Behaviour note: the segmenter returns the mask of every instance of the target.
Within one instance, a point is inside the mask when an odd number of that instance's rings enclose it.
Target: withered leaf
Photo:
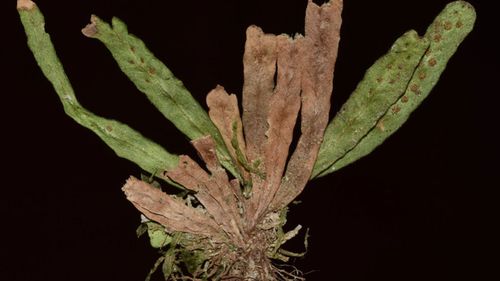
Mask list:
[[[276,68],[277,52],[277,39],[275,35],[269,34],[264,34],[262,30],[256,26],[249,26],[245,35],[247,36],[243,60],[244,68],[244,80],[242,100],[243,108],[243,116],[242,116],[247,148],[247,155],[250,161],[258,160],[262,154],[263,144],[265,140],[265,134],[267,130],[267,116],[269,109],[269,100],[273,92],[274,86],[274,76]]]
[[[238,168],[242,180],[249,181],[250,176],[246,169],[245,165],[247,162],[246,153],[245,155],[246,147],[243,132],[242,123],[238,106],[237,97],[233,94],[229,95],[222,86],[216,85],[218,86],[207,95],[206,101],[209,108],[209,114],[210,118],[220,132],[225,143],[234,162]],[[233,144],[234,140],[237,144],[237,148]]]
[[[170,232],[177,231],[182,232],[186,232],[203,236],[208,237],[217,241],[224,241],[224,236],[217,224],[212,218],[198,210],[191,207],[186,206],[182,200],[166,194],[159,189],[133,177],[130,177],[122,188],[128,200],[142,213],[148,218],[161,224]]]
[[[172,180],[195,192],[195,196],[205,208],[219,226],[236,244],[243,245],[244,241],[242,227],[242,220],[239,212],[237,198],[234,193],[231,184],[225,171],[218,161],[215,151],[215,143],[211,137],[207,136],[191,142],[206,164],[211,173],[211,175],[204,170],[194,161],[190,157],[183,155],[180,156],[180,163],[179,167],[165,173]]]
[[[300,65],[301,59],[300,54],[300,47],[303,37],[300,37],[295,40],[285,35],[281,35],[277,37],[277,83],[273,94],[268,102],[271,109],[268,113],[267,123],[268,127],[266,134],[267,138],[264,144],[264,156],[266,176],[265,186],[263,188],[254,190],[254,199],[258,204],[257,210],[254,216],[254,221],[264,213],[270,203],[280,184],[286,162],[290,144],[292,143],[294,129],[301,103],[300,96],[301,85],[300,81],[301,73]]]
[[[281,209],[287,205],[302,192],[311,174],[328,120],[330,105],[330,99],[332,91],[333,75],[340,37],[341,13],[343,4],[341,0],[333,0],[320,6],[309,0],[306,12],[305,27],[305,40],[301,46],[303,55],[302,66],[303,70],[301,80],[302,85],[301,124],[301,136],[288,164],[286,172],[277,194],[273,200],[271,209]]]

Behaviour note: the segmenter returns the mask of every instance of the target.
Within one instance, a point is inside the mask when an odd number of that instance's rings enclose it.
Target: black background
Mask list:
[[[308,280],[454,280],[458,279],[479,280],[490,266],[487,255],[491,246],[486,236],[486,215],[494,211],[488,199],[498,187],[496,169],[499,149],[493,133],[498,129],[497,102],[500,62],[496,40],[499,24],[489,14],[493,8],[485,6],[488,1],[471,1],[479,12],[476,28],[460,47],[432,93],[401,130],[369,156],[338,172],[310,183],[300,198],[303,203],[292,208],[289,218],[290,229],[299,223],[310,228],[310,248],[305,258],[295,260],[295,265],[307,273]],[[0,280],[142,280],[158,256],[144,238],[136,239],[135,229],[139,223],[139,214],[125,198],[120,189],[128,175],[139,175],[140,171],[135,165],[114,155],[95,135],[66,116],[51,86],[39,70],[25,43],[25,37],[13,2],[9,6],[0,8],[8,14],[2,42],[3,69],[2,80],[2,166],[1,206],[7,208],[3,213]],[[177,75],[204,106],[204,96],[218,84],[240,96],[242,85],[242,59],[246,27],[254,23],[269,33],[302,33],[306,1],[170,1],[37,1],[38,5],[46,16],[46,26],[81,103],[96,114],[125,122],[175,153],[194,154],[187,141],[147,100],[120,71],[107,50],[98,41],[85,38],[80,32],[92,12],[106,20],[116,15],[128,24],[130,32],[143,39],[151,50]],[[362,77],[365,69],[387,50],[395,39],[408,29],[416,29],[421,35],[448,0],[396,1],[384,0],[374,1],[346,0],[344,4],[342,36],[335,74],[332,115],[339,108]],[[302,243],[299,238],[289,247],[300,252]]]

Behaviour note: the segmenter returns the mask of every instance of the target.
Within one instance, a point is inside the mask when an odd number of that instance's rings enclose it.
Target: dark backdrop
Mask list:
[[[289,228],[299,223],[310,229],[309,251],[305,258],[295,260],[295,265],[307,273],[308,280],[454,280],[465,277],[478,281],[489,265],[485,256],[490,247],[485,235],[485,215],[494,209],[487,199],[498,185],[494,182],[498,149],[494,140],[498,110],[494,108],[497,100],[500,61],[493,37],[498,24],[489,14],[492,7],[485,6],[487,1],[472,1],[478,12],[477,27],[459,49],[432,93],[401,130],[369,156],[338,172],[310,183],[300,198],[301,204],[290,209]],[[64,114],[60,103],[51,86],[39,70],[25,43],[25,36],[15,12],[15,1],[2,1],[2,11],[8,13],[8,23],[3,25],[2,52],[5,56],[2,77],[2,146],[3,154],[1,206],[6,208],[2,225],[3,260],[0,264],[0,280],[142,280],[157,257],[145,238],[134,237],[140,215],[125,198],[120,189],[128,175],[139,175],[140,171],[135,165],[114,155],[93,133],[79,126]],[[80,32],[92,12],[106,20],[116,15],[128,24],[130,32],[143,39],[151,50],[180,78],[195,97],[204,105],[204,96],[219,83],[240,97],[242,86],[242,59],[245,29],[250,24],[260,25],[267,33],[302,33],[306,0],[210,1],[48,1],[38,0],[38,4],[46,16],[46,26],[81,103],[95,113],[124,122],[176,153],[195,153],[185,138],[149,104],[147,100],[120,71],[107,50],[98,41],[85,38]],[[395,39],[405,31],[414,28],[421,34],[448,1],[444,0],[399,1],[383,0],[375,1],[345,0],[344,6],[342,36],[335,75],[332,115],[339,108],[375,59],[385,53]],[[302,250],[299,238],[289,246],[293,250]]]

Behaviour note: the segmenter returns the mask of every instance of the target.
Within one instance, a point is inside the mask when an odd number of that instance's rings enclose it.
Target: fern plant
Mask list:
[[[196,101],[171,71],[150,52],[141,40],[128,32],[125,23],[114,17],[110,25],[93,14],[90,23],[82,31],[85,36],[101,41],[113,56],[120,68],[170,122],[188,137],[204,163],[206,169],[187,155],[175,155],[124,124],[95,115],[80,105],[44,27],[44,18],[36,4],[29,0],[18,0],[17,7],[28,38],[28,44],[45,76],[51,82],[63,105],[66,114],[98,135],[116,154],[137,164],[148,176],[138,178],[131,176],[122,188],[127,198],[142,214],[142,222],[137,231],[139,236],[147,232],[152,246],[161,254],[146,280],[160,267],[166,280],[304,280],[299,271],[288,271],[274,265],[275,260],[286,262],[291,258],[304,255],[284,250],[283,245],[299,233],[301,225],[285,232],[287,208],[302,191],[308,181],[334,172],[367,155],[398,129],[431,91],[456,49],[473,27],[475,16],[474,8],[465,1],[450,2],[436,18],[422,37],[412,30],[398,38],[387,53],[375,61],[344,105],[330,122],[329,115],[334,69],[340,37],[342,0],[331,0],[321,6],[308,1],[305,19],[305,34],[292,36],[266,34],[259,27],[251,26],[247,29],[244,58],[244,82],[242,96],[243,113],[239,112],[237,97],[218,86],[207,95],[208,112]],[[289,149],[300,117],[300,135],[294,150]],[[178,192],[166,193],[161,188],[166,185],[174,186]]]

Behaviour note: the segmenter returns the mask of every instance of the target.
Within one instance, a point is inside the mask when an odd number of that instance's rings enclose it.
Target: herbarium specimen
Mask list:
[[[288,205],[301,193],[308,181],[334,172],[368,154],[399,128],[433,88],[457,47],[472,29],[475,19],[474,7],[463,1],[450,2],[421,37],[412,29],[398,38],[387,53],[377,60],[367,71],[363,79],[333,119],[329,122],[330,98],[332,91],[334,69],[340,37],[342,0],[332,0],[320,6],[308,0],[305,18],[305,34],[296,36],[266,34],[257,26],[247,27],[244,57],[244,79],[241,115],[235,94],[229,94],[220,85],[207,94],[206,101],[209,109],[207,113],[166,66],[151,53],[140,39],[128,33],[126,25],[115,17],[110,25],[94,15],[82,31],[85,36],[99,40],[107,47],[123,72],[166,118],[188,137],[204,163],[205,168],[187,155],[174,155],[124,124],[97,116],[79,104],[44,26],[44,18],[36,4],[29,0],[18,0],[17,7],[28,38],[28,44],[45,76],[50,80],[64,107],[65,112],[77,122],[93,131],[120,156],[134,162],[151,177],[141,179],[131,176],[122,188],[128,200],[142,213],[143,221],[137,234],[149,233],[151,245],[159,250],[160,256],[147,278],[160,266],[166,280],[304,280],[299,271],[287,271],[275,265],[274,260],[285,262],[291,257],[302,255],[283,250],[284,243],[299,233],[300,225],[289,231],[284,230]],[[300,124],[300,136],[294,151],[290,149],[296,124]],[[179,193],[165,193],[161,186],[167,184],[178,187]]]

